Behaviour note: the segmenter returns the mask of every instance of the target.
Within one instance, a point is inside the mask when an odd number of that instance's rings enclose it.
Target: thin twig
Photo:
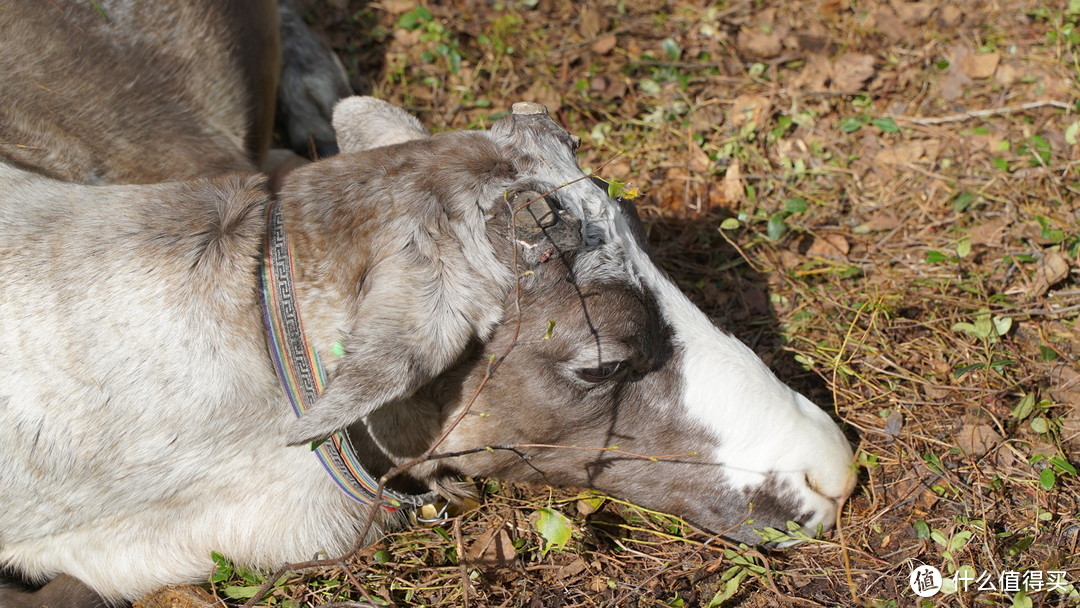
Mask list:
[[[1064,102],[1055,100],[1042,100],[1011,106],[971,111],[942,117],[919,117],[890,114],[884,114],[883,117],[919,125],[934,125],[955,122],[959,122],[975,118],[981,118],[990,116],[1007,114],[1050,106],[1065,110],[1070,110],[1072,106]]]
[[[465,555],[461,529],[461,518],[454,518],[453,533],[457,554],[462,593],[462,598],[463,608],[470,608],[469,596],[470,592],[467,561]]]

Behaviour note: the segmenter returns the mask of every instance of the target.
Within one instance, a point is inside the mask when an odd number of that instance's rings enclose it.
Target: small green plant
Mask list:
[[[1043,454],[1038,454],[1029,459],[1029,464],[1036,468],[1042,467],[1039,476],[1040,487],[1045,490],[1050,491],[1056,487],[1058,477],[1063,475],[1076,477],[1078,469],[1065,459],[1059,456],[1049,457]]]
[[[213,551],[211,555],[215,565],[208,581],[221,592],[233,599],[249,599],[255,596],[266,581],[266,576],[254,570],[236,566],[227,558]],[[275,584],[275,588],[285,582],[286,577],[282,576]]]
[[[784,209],[769,215],[766,221],[766,234],[771,241],[779,241],[789,230],[787,219],[792,216],[803,212],[808,209],[808,204],[806,200],[799,198],[790,198],[785,201]],[[725,224],[722,223],[721,228],[725,228]]]
[[[993,315],[990,310],[984,308],[977,311],[973,322],[957,322],[950,328],[956,332],[961,332],[989,343],[996,343],[1000,338],[1008,333],[1012,327],[1013,322],[1010,317],[999,315]]]
[[[398,26],[408,31],[421,31],[420,42],[434,43],[431,49],[426,50],[421,53],[421,59],[428,63],[434,63],[441,57],[445,62],[445,67],[452,73],[459,73],[461,65],[462,57],[459,43],[453,33],[435,19],[428,9],[422,6],[417,7],[405,13],[399,18]],[[431,86],[439,86],[437,79]]]
[[[817,540],[815,535],[808,534],[799,523],[791,521],[786,522],[787,531],[781,531],[770,527],[766,527],[753,530],[761,539],[763,543],[784,543],[813,541]],[[820,529],[815,532],[820,534]]]
[[[941,264],[950,263],[955,264],[960,262],[971,254],[972,248],[972,243],[969,237],[964,236],[955,243],[953,255],[937,250],[930,250],[926,252],[925,257],[926,262],[930,264]]]
[[[760,578],[766,574],[767,569],[758,558],[743,554],[749,549],[744,545],[740,545],[740,552],[732,549],[724,549],[724,558],[733,564],[722,575],[720,581],[722,586],[705,606],[705,608],[717,608],[736,594],[745,580],[750,577]]]

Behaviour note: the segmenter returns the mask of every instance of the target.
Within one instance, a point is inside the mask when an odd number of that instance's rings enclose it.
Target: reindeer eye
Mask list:
[[[594,383],[598,383],[610,380],[621,374],[626,368],[626,361],[614,361],[612,362],[606,362],[595,368],[581,368],[576,371],[578,377],[587,382]]]

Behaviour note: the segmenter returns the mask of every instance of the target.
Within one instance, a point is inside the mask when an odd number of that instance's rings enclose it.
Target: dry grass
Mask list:
[[[575,493],[504,485],[488,495],[485,505],[439,528],[404,531],[365,551],[351,566],[362,591],[339,571],[304,572],[266,601],[316,605],[362,598],[399,605],[482,606],[712,606],[757,606],[915,606],[907,576],[915,564],[933,564],[948,575],[967,564],[977,573],[1060,571],[1080,589],[1080,410],[1080,265],[1080,147],[1076,145],[1080,14],[1037,2],[775,2],[607,1],[586,6],[562,0],[427,5],[427,14],[404,0],[367,4],[336,0],[313,13],[357,75],[357,86],[410,108],[435,129],[483,126],[518,100],[540,100],[585,141],[583,164],[642,189],[641,207],[661,262],[700,306],[754,347],[786,381],[836,412],[858,446],[863,475],[834,532],[794,550],[767,555],[721,544],[678,520],[610,500],[592,514]],[[982,591],[936,596],[927,606],[1065,606],[1080,600],[1046,591]],[[575,536],[563,549],[546,552],[528,517],[540,507],[552,507],[571,518]]]

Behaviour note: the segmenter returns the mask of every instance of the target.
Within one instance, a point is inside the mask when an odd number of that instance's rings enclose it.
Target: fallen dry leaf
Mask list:
[[[937,16],[937,21],[940,26],[950,28],[959,25],[963,17],[963,11],[957,6],[950,4],[944,4],[941,8]]]
[[[899,16],[892,9],[887,6],[882,6],[873,16],[876,28],[879,31],[890,39],[896,41],[907,39],[911,36],[911,30]]]
[[[833,62],[832,75],[832,89],[839,91],[857,91],[861,89],[863,84],[874,75],[874,56],[866,54],[848,53],[841,56]]]
[[[704,150],[698,144],[691,143],[688,150],[689,158],[689,167],[692,172],[699,173],[704,173],[711,167],[712,161]]]
[[[807,255],[839,260],[846,260],[850,247],[849,243],[843,235],[834,233],[829,233],[815,237],[807,251]]]
[[[726,171],[723,180],[723,189],[724,199],[730,204],[735,204],[741,201],[745,191],[745,188],[741,178],[741,169],[739,161],[736,159],[731,162]]]
[[[1053,383],[1049,388],[1050,396],[1057,402],[1073,406],[1072,414],[1077,424],[1080,424],[1080,402],[1080,373],[1067,366],[1063,366],[1054,374]],[[1079,442],[1080,437],[1076,437]]]
[[[960,62],[960,67],[969,78],[976,79],[985,79],[993,76],[1000,61],[1000,55],[992,52],[988,53],[970,53],[971,52],[962,55]]]
[[[591,6],[581,6],[579,17],[579,31],[584,38],[592,38],[598,35],[606,25],[605,20],[599,10]]]
[[[813,54],[808,58],[805,66],[800,74],[792,80],[792,88],[809,90],[810,91],[824,91],[832,76],[833,64],[828,58],[820,54]]]
[[[884,432],[891,437],[897,437],[902,429],[904,418],[902,412],[898,410],[894,410],[889,415],[884,426]]]
[[[759,29],[752,28],[748,29],[744,28],[739,31],[736,40],[736,47],[741,51],[752,57],[763,59],[768,59],[778,56],[783,49],[782,38],[779,32],[774,30],[768,33],[763,32]]]
[[[917,25],[926,22],[939,4],[931,2],[894,2],[893,7],[900,19],[905,23]]]
[[[599,55],[605,55],[612,51],[617,45],[617,35],[612,34],[599,38],[591,47],[594,52]]]
[[[734,127],[738,127],[751,122],[759,126],[765,124],[761,121],[766,116],[772,102],[766,97],[759,95],[743,95],[738,97],[733,101],[729,111],[729,122]]]
[[[1062,441],[1072,447],[1073,450],[1080,450],[1080,405],[1074,402],[1070,412],[1061,419],[1061,425],[1060,434]]]
[[[940,96],[946,100],[952,100],[961,97],[972,80],[961,67],[961,65],[967,56],[970,55],[970,50],[965,47],[960,45],[955,45],[952,49],[950,57],[949,67],[945,75],[940,84]]]
[[[968,237],[973,245],[978,245],[1001,246],[1004,241],[1004,237],[1007,227],[1012,223],[1011,219],[1005,216],[1001,216],[973,227],[968,231]]]
[[[1025,71],[1020,67],[1011,63],[1000,63],[994,75],[995,82],[1003,86],[1008,87],[1013,85],[1025,76]]]
[[[876,160],[881,163],[895,165],[904,165],[925,160],[931,162],[936,159],[941,144],[935,140],[912,140],[903,142],[884,148],[877,153]]]
[[[465,559],[469,563],[484,569],[493,570],[508,568],[516,561],[516,552],[509,534],[503,526],[488,528],[472,543],[466,551]]]
[[[582,557],[579,555],[568,563],[561,566],[550,575],[551,580],[563,580],[574,576],[584,571],[587,566]]]
[[[1030,298],[1042,297],[1055,284],[1068,276],[1070,268],[1070,261],[1064,254],[1058,251],[1051,250],[1045,252],[1037,265],[1029,293]]]
[[[416,2],[413,0],[380,0],[382,1],[372,5],[383,10],[392,15],[398,15],[406,12],[416,7]]]
[[[955,436],[955,441],[958,447],[967,455],[973,457],[981,457],[1002,440],[1001,435],[992,427],[986,424],[977,424],[967,423],[962,426]]]

